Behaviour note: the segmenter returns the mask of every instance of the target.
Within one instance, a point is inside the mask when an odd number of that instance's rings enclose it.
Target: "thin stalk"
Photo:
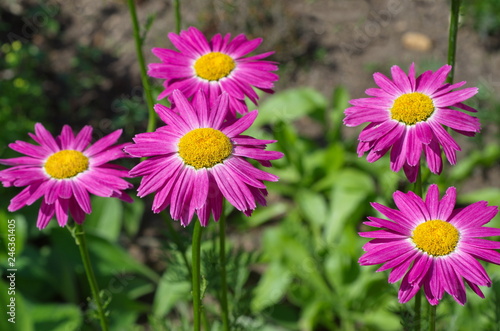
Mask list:
[[[429,331],[435,331],[436,323],[436,315],[437,305],[430,305],[429,303]]]
[[[414,185],[414,193],[420,197],[422,197],[423,192],[422,185],[422,179],[421,168],[419,165],[419,167],[415,184]]]
[[[194,331],[200,331],[201,327],[201,317],[200,319],[201,311],[201,301],[200,278],[200,263],[201,231],[201,226],[199,221],[195,220],[193,235],[192,240],[192,285],[193,307]]]
[[[421,329],[421,305],[422,297],[421,290],[420,290],[416,293],[415,297],[414,306],[414,330],[416,331],[420,331]],[[414,193],[418,195],[420,197],[422,197],[422,179],[421,168],[419,165],[416,181],[414,187]]]
[[[454,79],[454,73],[456,50],[457,42],[458,22],[459,18],[460,0],[451,0],[451,5],[450,24],[449,28],[448,49],[448,58],[447,60],[448,64],[452,66],[452,68],[447,78],[447,83],[451,84]]]
[[[179,34],[181,29],[181,17],[180,6],[180,2],[179,0],[175,0],[173,1],[174,7],[175,16],[176,28],[176,33]]]
[[[150,84],[148,79],[146,67],[144,58],[142,50],[142,45],[143,41],[141,38],[139,25],[137,17],[136,9],[134,0],[127,0],[133,28],[133,35],[135,43],[137,58],[139,63],[141,78],[147,105],[149,113],[147,132],[151,132],[155,130],[156,126],[156,114],[154,110],[154,101]]]
[[[420,290],[416,293],[414,303],[414,331],[420,331],[421,329],[421,300],[422,295]]]
[[[96,305],[102,331],[108,331],[108,325],[106,316],[101,299],[99,294],[99,290],[95,276],[91,263],[88,249],[86,241],[85,233],[81,225],[75,223],[74,228],[68,228],[75,240],[76,245],[78,246],[84,267],[87,279],[88,280],[92,295]]]
[[[228,310],[227,289],[226,268],[225,245],[225,227],[226,219],[224,211],[224,207],[219,221],[219,246],[220,254],[219,258],[220,262],[220,269],[221,285],[222,289],[220,301],[223,325],[223,331],[229,331],[229,314]]]

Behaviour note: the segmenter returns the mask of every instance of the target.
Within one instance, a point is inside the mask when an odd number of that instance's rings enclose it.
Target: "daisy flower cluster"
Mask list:
[[[216,222],[222,214],[223,198],[227,199],[234,207],[249,216],[258,204],[265,206],[267,191],[263,181],[278,181],[277,177],[254,167],[247,159],[252,159],[267,167],[271,166],[270,160],[276,160],[283,156],[282,152],[266,151],[266,146],[275,140],[260,140],[243,134],[253,123],[258,114],[257,110],[249,112],[244,101],[246,96],[256,105],[258,98],[254,87],[270,93],[278,76],[271,72],[277,70],[277,63],[262,60],[274,52],[247,57],[243,57],[257,48],[263,39],[248,40],[245,35],[240,35],[231,40],[229,34],[223,37],[218,33],[209,42],[198,29],[191,27],[179,34],[169,33],[169,39],[179,51],[153,47],[153,53],[163,62],[150,64],[148,74],[152,77],[164,79],[165,90],[159,95],[158,100],[168,96],[172,104],[171,109],[157,103],[155,110],[160,118],[166,125],[158,128],[155,132],[140,133],[134,137],[134,144],[126,147],[125,151],[135,157],[149,157],[131,170],[131,176],[143,176],[137,193],[141,197],[154,193],[153,212],[157,213],[169,206],[171,217],[186,227],[196,213],[202,226],[207,225],[211,215]],[[236,113],[245,114],[238,119]]]
[[[402,280],[398,295],[400,303],[406,303],[422,288],[430,305],[437,305],[446,291],[462,306],[466,301],[465,282],[476,294],[484,298],[479,286],[491,286],[491,279],[477,259],[500,265],[500,243],[482,238],[500,235],[500,229],[484,227],[498,212],[498,208],[481,201],[464,208],[455,208],[456,188],[448,188],[444,197],[440,200],[437,185],[432,184],[424,199],[413,192],[405,193],[398,191],[393,195],[397,210],[372,202],[373,207],[386,218],[370,217],[365,224],[379,230],[359,233],[361,237],[374,238],[363,247],[366,253],[358,260],[361,265],[382,265],[377,271],[391,270],[389,277],[390,284]],[[391,68],[392,80],[380,73],[372,75],[379,88],[368,88],[365,93],[371,97],[351,100],[352,107],[345,109],[344,125],[351,126],[369,123],[359,134],[358,157],[368,153],[367,162],[375,162],[390,151],[390,170],[397,171],[403,169],[409,182],[416,182],[420,173],[421,156],[424,156],[431,173],[440,174],[443,168],[442,151],[451,164],[456,164],[456,154],[461,148],[445,127],[465,136],[473,136],[481,130],[479,120],[465,112],[474,113],[475,109],[463,103],[479,91],[474,87],[460,89],[466,82],[451,84],[444,82],[451,70],[451,65],[445,65],[435,72],[427,71],[416,78],[414,63],[407,74],[396,65]]]
[[[266,167],[271,167],[270,161],[281,158],[283,153],[264,150],[273,140],[260,140],[243,134],[253,123],[259,111],[248,111],[245,102],[246,97],[256,105],[259,98],[254,88],[270,93],[276,80],[277,63],[263,60],[274,52],[244,57],[259,46],[263,39],[248,40],[243,34],[234,37],[217,35],[209,42],[198,29],[192,27],[178,34],[169,33],[169,38],[179,51],[154,47],[153,52],[162,62],[149,65],[149,76],[165,79],[165,90],[159,95],[159,99],[169,96],[172,105],[171,109],[157,103],[155,110],[165,124],[154,132],[141,133],[135,136],[134,143],[114,145],[122,133],[120,129],[90,145],[92,130],[88,125],[75,136],[70,126],[64,126],[61,134],[55,138],[39,123],[35,125],[35,134],[29,135],[38,145],[18,140],[9,147],[27,156],[0,160],[0,163],[13,167],[0,171],[0,180],[4,186],[27,187],[10,202],[9,211],[15,211],[43,197],[36,225],[42,230],[55,215],[60,226],[65,226],[70,215],[80,225],[86,215],[92,212],[89,194],[106,197],[116,197],[129,203],[133,200],[123,191],[133,186],[122,178],[142,176],[138,192],[139,197],[155,193],[152,210],[157,213],[169,206],[171,217],[187,227],[195,213],[199,217],[201,224],[207,226],[211,214],[216,222],[220,217],[224,198],[246,215],[250,215],[257,205],[265,205],[267,193],[264,181],[277,181],[278,177],[258,169],[247,159],[252,159]],[[122,167],[107,162],[130,156],[148,158],[129,171]],[[244,115],[238,119],[237,113]]]

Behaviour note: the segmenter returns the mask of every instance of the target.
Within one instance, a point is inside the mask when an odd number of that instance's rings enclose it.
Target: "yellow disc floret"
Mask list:
[[[407,93],[400,96],[395,100],[393,105],[390,110],[391,114],[391,118],[407,125],[413,125],[419,122],[427,120],[431,116],[435,109],[432,99],[428,96],[419,92],[413,92],[411,93]]]
[[[229,138],[225,134],[218,130],[211,128],[199,128],[191,131],[184,135],[180,140],[178,144],[178,150],[179,156],[183,159],[185,164],[189,165],[197,169],[206,168],[210,168],[224,161],[227,157],[231,155],[233,146]]]
[[[416,247],[430,255],[435,256],[443,256],[452,253],[455,249],[458,243],[460,236],[459,232],[453,225],[448,222],[440,220],[429,220],[419,225],[413,230],[411,239],[415,242]]]
[[[45,163],[44,167],[47,174],[53,178],[58,179],[64,179],[73,177],[82,172],[88,169],[89,161],[87,157],[82,153],[78,151],[74,150],[63,150],[53,154],[49,157]]]
[[[202,56],[195,62],[194,67],[197,76],[204,79],[211,81],[216,81],[229,75],[234,69],[236,65],[235,61],[229,56],[225,54],[218,52],[211,52]]]

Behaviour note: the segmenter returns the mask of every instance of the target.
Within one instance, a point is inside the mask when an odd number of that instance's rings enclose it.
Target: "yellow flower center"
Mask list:
[[[218,130],[211,128],[199,128],[189,132],[181,138],[178,144],[178,153],[185,163],[197,169],[204,168],[210,168],[219,163],[222,163],[227,157],[231,155],[233,147],[229,138],[225,134]]]
[[[58,152],[51,155],[47,160],[44,166],[45,170],[52,178],[59,179],[64,179],[73,177],[82,172],[88,169],[89,161],[87,157],[80,152],[75,150],[63,150]]]
[[[434,256],[442,256],[447,255],[454,251],[459,240],[460,235],[458,230],[453,225],[448,222],[440,220],[430,220],[419,225],[413,230],[411,238],[417,247],[428,254]]]
[[[229,75],[235,67],[236,65],[235,61],[229,56],[225,54],[218,52],[211,52],[202,56],[195,62],[194,67],[197,76],[204,79],[211,81],[216,81]]]
[[[435,109],[432,99],[428,96],[422,93],[416,92],[407,93],[400,96],[395,100],[393,105],[390,110],[391,114],[391,118],[407,125],[413,125],[419,122],[427,120],[431,116]]]

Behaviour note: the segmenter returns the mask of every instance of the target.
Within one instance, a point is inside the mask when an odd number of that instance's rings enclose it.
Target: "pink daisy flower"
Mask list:
[[[361,237],[375,238],[362,247],[366,252],[359,260],[360,265],[370,265],[383,264],[377,271],[392,269],[388,279],[391,284],[403,278],[398,296],[401,303],[408,302],[422,287],[430,305],[437,305],[446,291],[458,302],[463,305],[466,301],[466,293],[463,279],[475,293],[485,298],[478,286],[491,286],[491,281],[484,268],[477,259],[500,265],[500,253],[494,250],[500,248],[500,242],[481,239],[484,237],[500,235],[500,229],[484,227],[498,212],[497,206],[488,206],[486,201],[477,202],[464,208],[455,209],[456,191],[454,187],[449,188],[440,201],[438,188],[435,184],[430,187],[424,200],[412,192],[405,193],[398,191],[393,195],[398,211],[376,203],[372,203],[373,207],[388,218],[368,217],[369,221],[364,224],[381,229],[375,231],[359,233]]]
[[[70,213],[76,223],[82,224],[86,215],[92,213],[89,193],[104,197],[115,197],[128,202],[133,201],[123,190],[131,188],[131,184],[120,177],[128,177],[128,172],[126,168],[108,163],[110,161],[127,156],[122,150],[125,144],[112,146],[122,134],[120,129],[100,139],[90,146],[92,130],[91,126],[86,126],[75,136],[71,128],[65,124],[60,135],[55,138],[46,130],[42,124],[38,123],[35,126],[35,134],[28,133],[38,145],[20,141],[9,144],[10,148],[27,156],[8,159],[0,159],[0,164],[8,165],[13,167],[0,171],[0,180],[5,187],[27,187],[11,200],[8,210],[12,212],[31,204],[43,196],[37,220],[37,228],[44,229],[55,214],[60,226],[65,226]]]
[[[420,158],[423,151],[429,167],[433,173],[440,174],[442,170],[441,145],[447,158],[451,164],[456,164],[456,152],[462,149],[442,125],[447,126],[457,132],[467,136],[473,136],[480,131],[480,125],[478,119],[451,107],[473,112],[477,110],[461,103],[477,93],[478,89],[474,87],[451,91],[465,85],[465,81],[454,84],[444,84],[445,80],[451,69],[451,65],[445,65],[435,72],[427,71],[415,79],[414,64],[411,64],[408,75],[396,65],[391,68],[392,80],[380,73],[374,73],[375,83],[381,88],[370,88],[365,91],[372,98],[363,98],[351,100],[352,107],[345,109],[344,125],[355,126],[369,122],[359,135],[359,144],[357,150],[359,158],[368,151],[367,162],[374,162],[391,150],[390,157],[391,169],[396,172],[403,168],[409,180],[415,182],[420,163]]]
[[[198,90],[203,89],[208,96],[211,106],[224,91],[230,96],[229,103],[229,108],[233,116],[237,113],[243,114],[249,112],[244,101],[245,95],[256,105],[259,97],[252,87],[258,88],[268,93],[273,93],[274,82],[279,79],[278,75],[271,72],[278,69],[276,62],[261,61],[275,52],[269,52],[249,57],[243,57],[256,49],[262,42],[261,38],[249,40],[242,33],[230,41],[231,34],[226,34],[224,38],[219,34],[215,35],[209,43],[205,37],[198,29],[191,27],[186,31],[182,31],[179,35],[170,32],[169,39],[180,52],[161,48],[153,48],[152,52],[163,62],[149,64],[148,76],[165,79],[164,85],[165,89],[159,96],[158,100],[170,95],[175,89],[179,89],[188,98],[194,95]]]
[[[207,226],[211,213],[217,222],[222,212],[223,196],[236,208],[249,216],[256,207],[256,202],[265,206],[266,188],[262,181],[277,181],[279,177],[257,169],[244,158],[254,159],[265,166],[271,166],[270,160],[279,159],[284,155],[280,152],[264,150],[267,144],[275,142],[275,140],[260,140],[240,134],[252,125],[257,115],[257,109],[232,122],[224,121],[228,108],[229,98],[226,92],[222,94],[211,110],[203,91],[198,91],[191,104],[179,90],[175,90],[172,97],[178,112],[158,104],[154,107],[159,116],[167,125],[159,128],[154,132],[137,134],[134,139],[135,144],[126,147],[125,151],[135,157],[151,157],[139,164],[130,171],[130,176],[143,176],[138,192],[138,197],[143,197],[151,193],[155,193],[152,210],[157,213],[169,206],[171,217],[175,220],[179,220],[183,226],[187,226],[196,212],[202,226]]]

